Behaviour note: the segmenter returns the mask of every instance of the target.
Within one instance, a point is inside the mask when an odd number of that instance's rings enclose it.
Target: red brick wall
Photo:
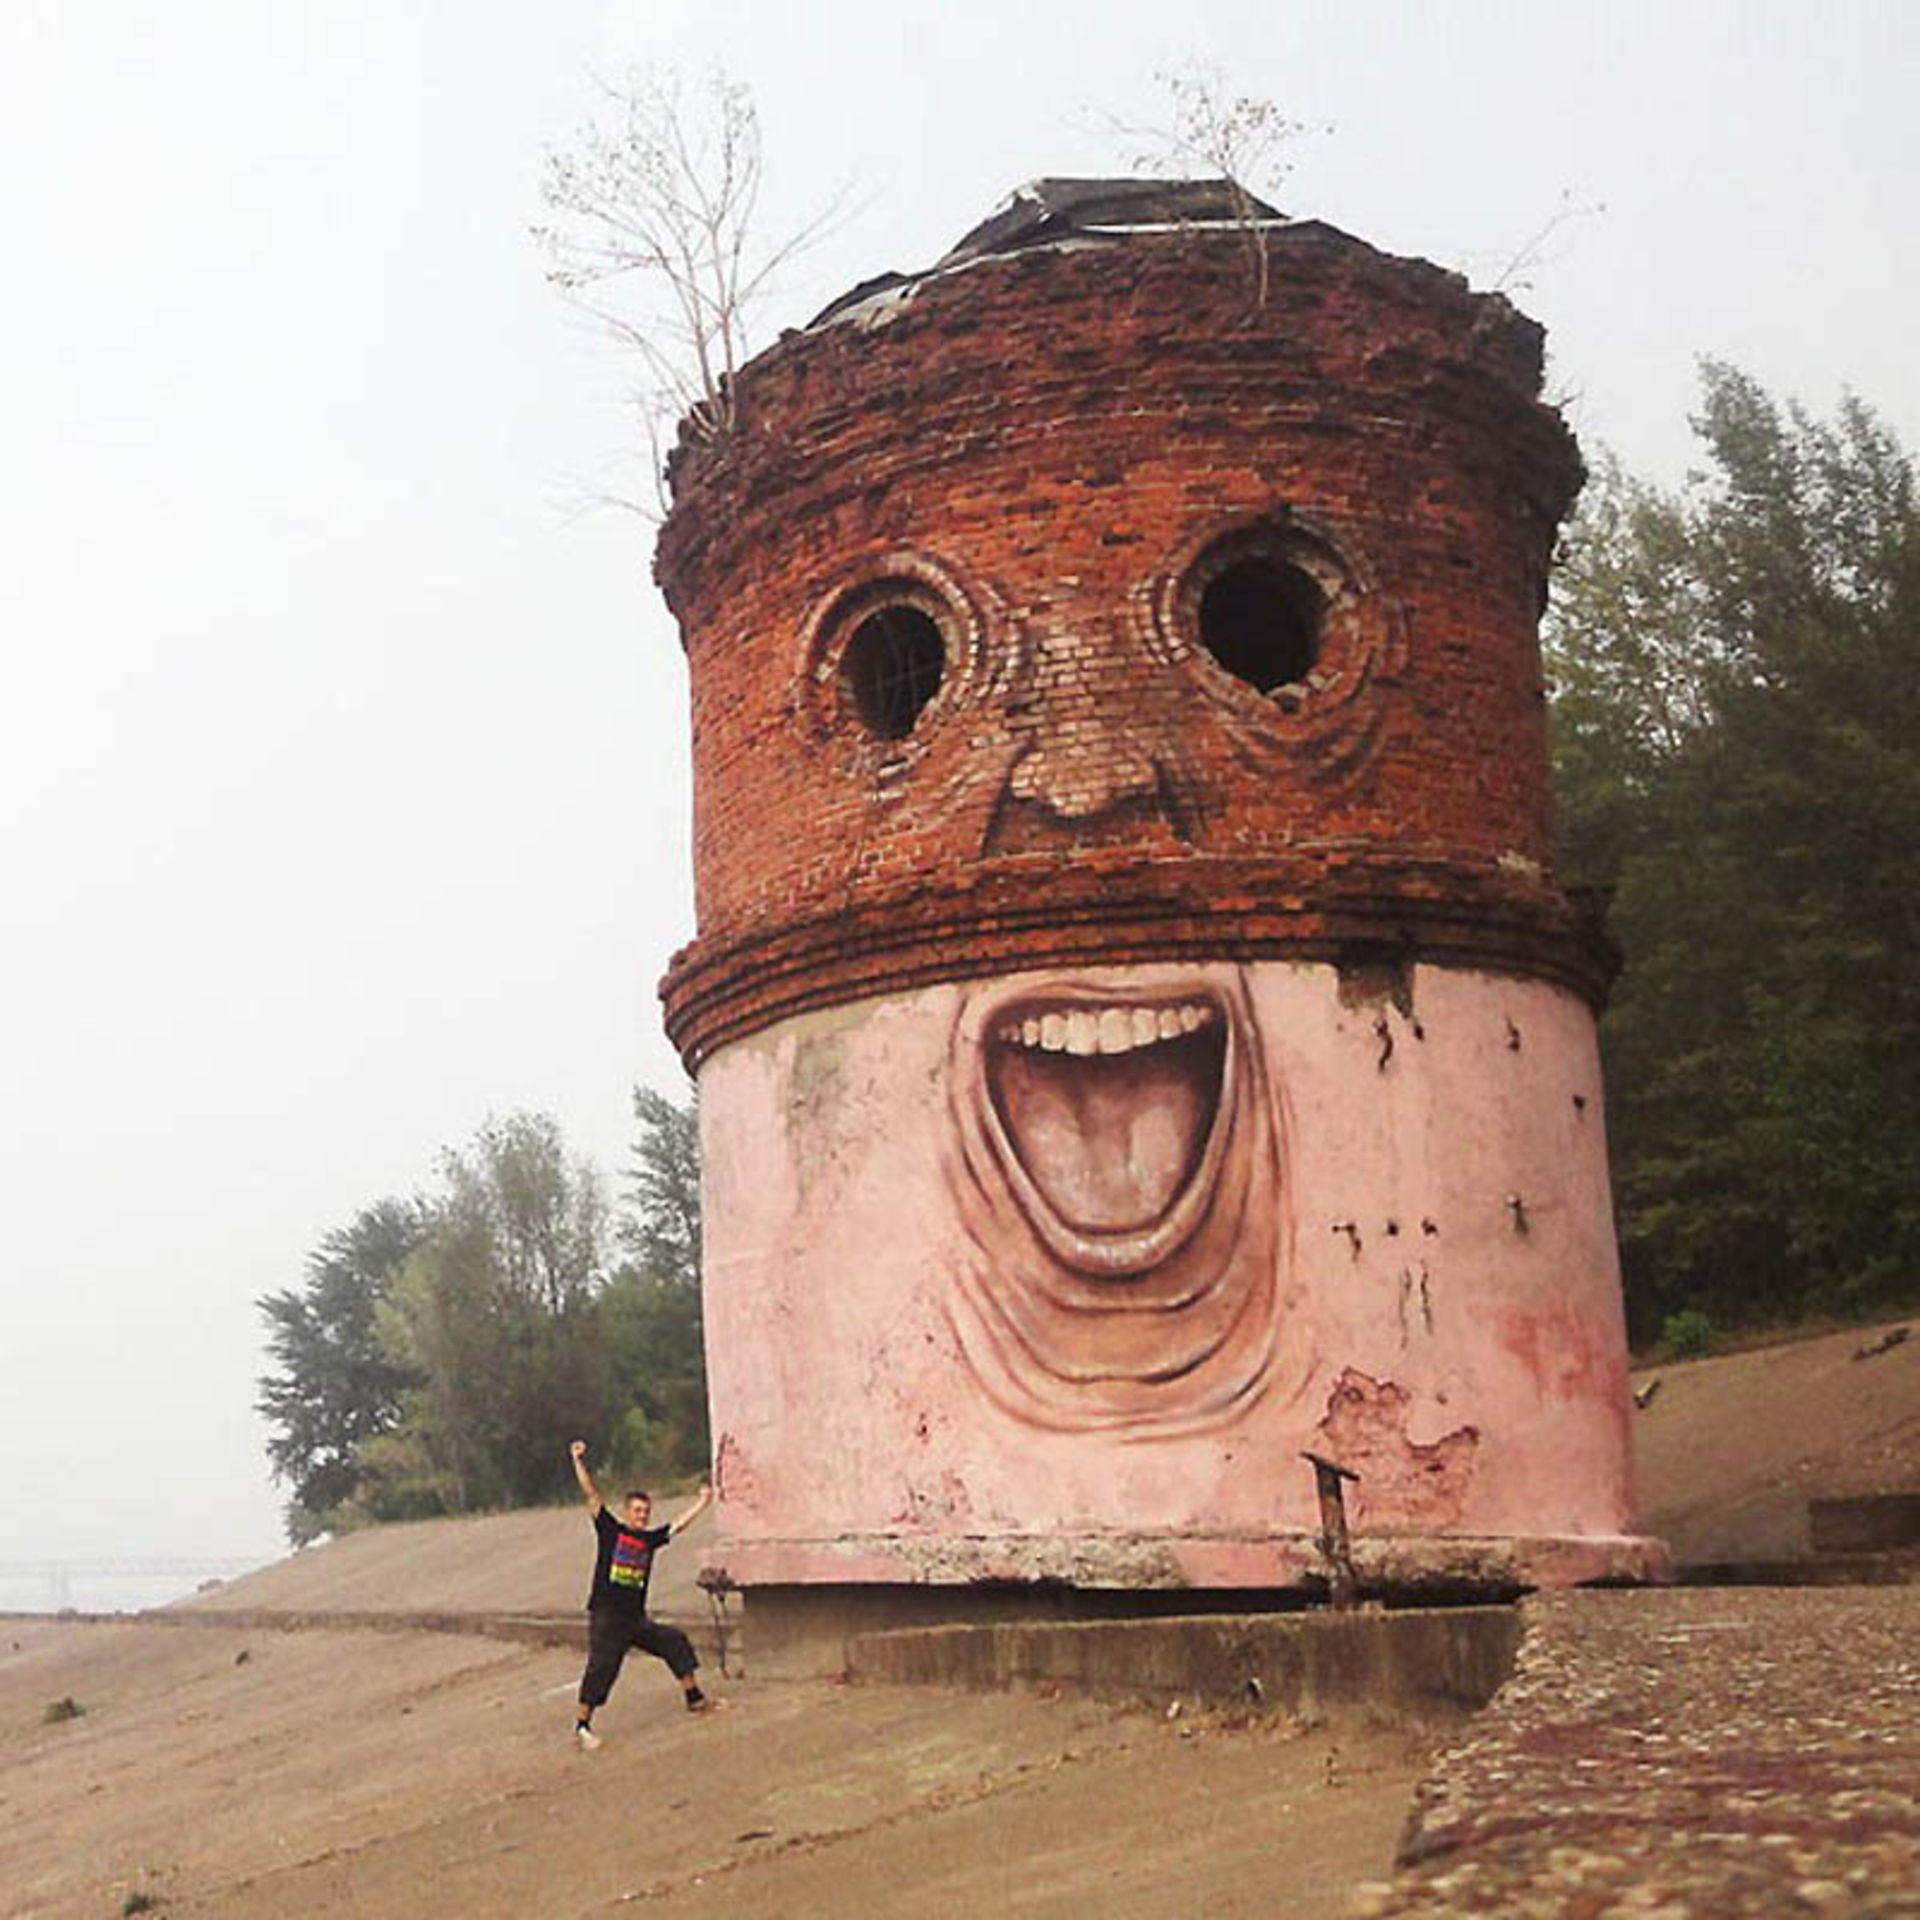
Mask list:
[[[1268,298],[1255,302],[1244,235],[1177,231],[987,258],[779,343],[740,376],[737,429],[721,446],[682,444],[655,570],[680,621],[692,671],[698,935],[664,982],[669,1030],[690,1059],[790,1012],[878,991],[1056,961],[1399,953],[1546,974],[1598,997],[1608,976],[1605,944],[1550,884],[1545,720],[1535,631],[1551,540],[1581,473],[1570,435],[1538,398],[1540,330],[1500,301],[1424,263],[1390,258],[1327,228],[1302,224],[1272,234]],[[1189,570],[1220,541],[1251,532],[1330,593],[1315,679],[1291,693],[1259,693],[1218,666],[1195,635]],[[845,597],[887,578],[939,618],[946,656],[942,687],[904,739],[882,740],[862,723],[842,667]]]

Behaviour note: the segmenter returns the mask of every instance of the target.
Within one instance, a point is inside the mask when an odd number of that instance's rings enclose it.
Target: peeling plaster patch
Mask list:
[[[790,1123],[784,1131],[792,1153],[803,1204],[822,1180],[831,1178],[839,1159],[850,1106],[846,1083],[849,1030],[859,1025],[863,1009],[846,1006],[815,1013],[794,1024],[799,1028],[787,1072],[786,1105]]]
[[[1479,1428],[1466,1424],[1428,1444],[1415,1443],[1407,1434],[1412,1395],[1395,1382],[1376,1379],[1354,1368],[1346,1368],[1332,1390],[1318,1431],[1325,1439],[1327,1456],[1359,1475],[1359,1484],[1352,1492],[1355,1526],[1448,1528],[1458,1524],[1476,1470]]]
[[[792,1111],[797,1119],[818,1125],[831,1115],[839,1103],[839,1092],[845,1064],[845,1030],[849,1020],[829,1018],[807,1024],[795,1046],[790,1078]]]
[[[716,1448],[713,1481],[716,1494],[724,1501],[731,1500],[751,1505],[756,1496],[757,1476],[749,1465],[737,1439],[731,1432],[722,1432]]]
[[[1356,948],[1343,952],[1337,960],[1339,1004],[1352,1011],[1388,1003],[1407,1020],[1412,1021],[1414,1012],[1413,970],[1409,958],[1403,953]]]

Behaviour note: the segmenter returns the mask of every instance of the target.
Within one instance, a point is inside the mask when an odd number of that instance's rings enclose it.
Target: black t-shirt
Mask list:
[[[595,1511],[594,1520],[598,1541],[597,1557],[588,1607],[612,1606],[637,1615],[644,1611],[654,1552],[670,1540],[671,1526],[663,1525],[636,1530],[621,1521],[604,1504]]]

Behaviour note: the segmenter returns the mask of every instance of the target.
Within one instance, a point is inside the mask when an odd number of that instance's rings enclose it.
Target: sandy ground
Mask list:
[[[603,1750],[578,1754],[567,1736],[577,1656],[456,1635],[20,1623],[0,1641],[0,1914],[11,1920],[114,1916],[137,1891],[168,1916],[330,1915],[365,1920],[443,1911],[475,1920],[567,1920],[640,1904],[688,1916],[937,1915],[974,1911],[1041,1916],[1338,1915],[1355,1882],[1386,1872],[1425,1754],[1401,1734],[1242,1726],[1062,1700],[816,1684],[734,1684],[713,1713],[691,1717],[657,1667],[630,1672],[602,1716]],[[86,1707],[80,1718],[47,1725],[45,1705],[68,1696]]]
[[[601,1718],[607,1746],[583,1756],[567,1740],[578,1655],[458,1633],[30,1621],[0,1616],[0,1920],[110,1920],[138,1892],[169,1917],[462,1915],[467,1920],[565,1920],[642,1904],[689,1916],[929,1915],[1314,1916],[1343,1914],[1353,1885],[1384,1878],[1426,1755],[1405,1735],[1220,1724],[1064,1699],[720,1681],[721,1710],[690,1718],[661,1670],[638,1662]],[[1851,1357],[1878,1329],[1642,1373],[1661,1387],[1634,1424],[1648,1520],[1692,1557],[1763,1558],[1803,1550],[1808,1496],[1920,1487],[1920,1335],[1865,1361]],[[592,1549],[578,1507],[370,1531],[293,1557],[184,1609],[578,1615]],[[704,1522],[660,1562],[655,1604],[697,1622]],[[69,1697],[85,1712],[49,1723],[46,1707]]]
[[[1905,1341],[1862,1360],[1853,1356],[1909,1323],[1895,1322],[1784,1345],[1646,1370],[1635,1377],[1642,1393],[1656,1378],[1660,1384],[1649,1405],[1633,1415],[1640,1500],[1649,1531],[1668,1539],[1681,1561],[1786,1559],[1808,1553],[1807,1500],[1920,1488],[1920,1323]]]

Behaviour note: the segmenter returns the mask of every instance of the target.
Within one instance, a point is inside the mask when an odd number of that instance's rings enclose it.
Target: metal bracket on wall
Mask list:
[[[1357,1578],[1351,1556],[1348,1524],[1344,1503],[1343,1481],[1359,1481],[1359,1474],[1308,1450],[1300,1455],[1314,1468],[1321,1524],[1318,1544],[1326,1561],[1331,1605],[1337,1610],[1351,1610],[1357,1603]]]

